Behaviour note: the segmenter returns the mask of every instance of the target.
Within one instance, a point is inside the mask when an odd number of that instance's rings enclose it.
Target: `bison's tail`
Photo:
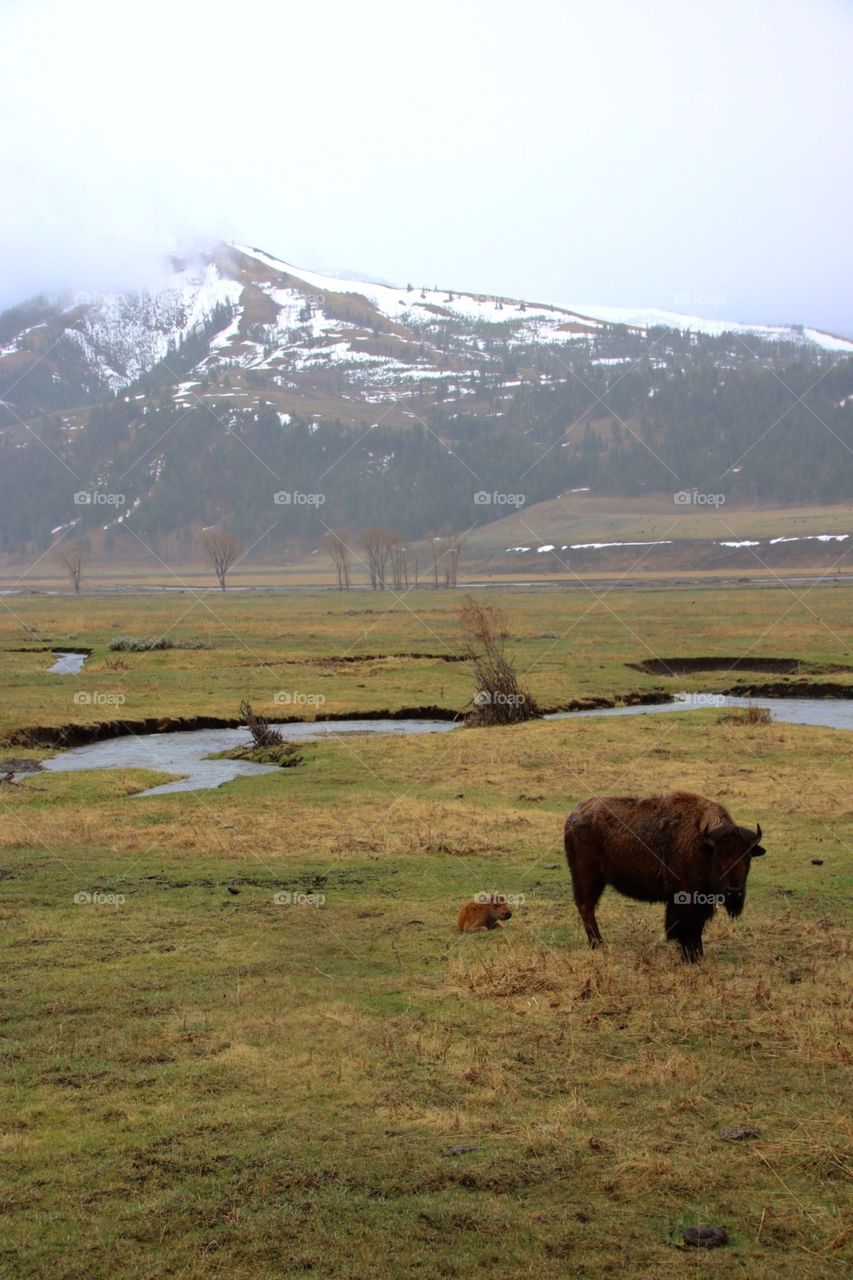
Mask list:
[[[566,820],[564,831],[564,847],[568,866],[570,871],[572,870],[572,862],[574,853],[576,852],[575,847],[574,838],[571,825],[571,818]]]

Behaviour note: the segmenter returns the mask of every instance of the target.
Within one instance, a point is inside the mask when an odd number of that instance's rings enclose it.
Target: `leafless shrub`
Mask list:
[[[270,747],[284,744],[284,738],[281,732],[271,727],[270,723],[262,716],[254,712],[250,703],[244,699],[240,706],[240,712],[241,718],[251,733],[255,747]]]
[[[768,725],[772,723],[772,715],[770,709],[750,703],[744,708],[735,708],[731,709],[720,716],[717,722],[740,726],[749,726]]]
[[[539,717],[541,713],[532,695],[520,687],[513,663],[506,655],[505,648],[508,633],[505,615],[500,608],[481,604],[467,595],[459,616],[465,652],[471,662],[477,690],[472,700],[474,709],[466,716],[466,723],[477,726],[515,723]]]

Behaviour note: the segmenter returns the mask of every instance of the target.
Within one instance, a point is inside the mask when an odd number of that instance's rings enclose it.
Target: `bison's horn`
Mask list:
[[[760,842],[762,834],[760,823],[757,823],[757,834],[756,839]]]

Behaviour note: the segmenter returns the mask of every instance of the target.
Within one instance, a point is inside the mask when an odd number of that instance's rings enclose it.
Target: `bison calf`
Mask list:
[[[501,921],[511,919],[512,913],[507,904],[500,895],[494,895],[486,900],[480,901],[473,900],[466,903],[460,908],[457,918],[457,928],[460,932],[467,933],[483,930],[490,930],[503,927]]]
[[[702,931],[719,904],[733,917],[740,915],[745,901],[746,883],[752,858],[763,855],[760,824],[755,831],[737,826],[724,807],[695,793],[678,792],[644,799],[625,797],[594,797],[581,802],[566,820],[564,839],[575,899],[591,947],[597,947],[602,941],[594,910],[606,885],[640,902],[666,902],[665,925],[667,938],[679,943],[684,960],[695,961],[703,954]]]

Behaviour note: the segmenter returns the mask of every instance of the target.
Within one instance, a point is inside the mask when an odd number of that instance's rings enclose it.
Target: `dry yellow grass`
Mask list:
[[[0,791],[4,886],[0,923],[9,1012],[2,1026],[5,1267],[14,1276],[138,1280],[158,1274],[236,1280],[465,1275],[675,1280],[714,1272],[751,1280],[822,1280],[845,1273],[850,1132],[844,1116],[850,1066],[849,862],[853,830],[850,735],[825,728],[720,723],[712,710],[628,719],[557,721],[400,739],[365,736],[306,745],[303,765],[203,793],[132,798],[158,776],[141,771],[38,774]],[[607,947],[591,954],[582,941],[560,843],[564,815],[584,794],[647,793],[682,786],[721,799],[742,822],[761,821],[769,854],[752,868],[744,917],[710,922],[702,965],[686,967],[662,937],[662,909],[606,895],[598,912]],[[299,617],[245,615],[248,644],[288,631],[308,662],[349,641],[347,626],[377,623],[366,652],[388,655],[395,617],[345,618],[322,602]],[[205,651],[123,656],[169,688],[210,698]],[[506,930],[463,937],[453,927],[458,904],[482,889],[519,895]],[[617,640],[577,631],[578,662],[593,681],[616,671]],[[629,623],[683,641],[696,620],[633,600]],[[706,1257],[682,1250],[682,1229],[698,1221],[725,1226],[730,1246]],[[380,692],[387,677],[427,691],[452,675],[373,660]],[[787,644],[817,646],[818,630],[806,615],[791,614]],[[51,687],[19,668],[20,687],[57,712]],[[114,618],[98,609],[73,624],[102,638]],[[537,609],[521,613],[525,637],[555,626]],[[730,642],[725,615],[709,618],[710,650]],[[721,1126],[757,1125],[758,1138],[725,1142]],[[763,599],[742,624],[758,636],[770,606]],[[370,681],[332,670],[327,687],[339,691]],[[396,651],[408,649],[421,620],[407,617]],[[313,895],[315,905],[276,904],[279,892]],[[49,605],[51,626],[71,626],[61,602]],[[437,603],[426,616],[439,635],[450,631]]]

